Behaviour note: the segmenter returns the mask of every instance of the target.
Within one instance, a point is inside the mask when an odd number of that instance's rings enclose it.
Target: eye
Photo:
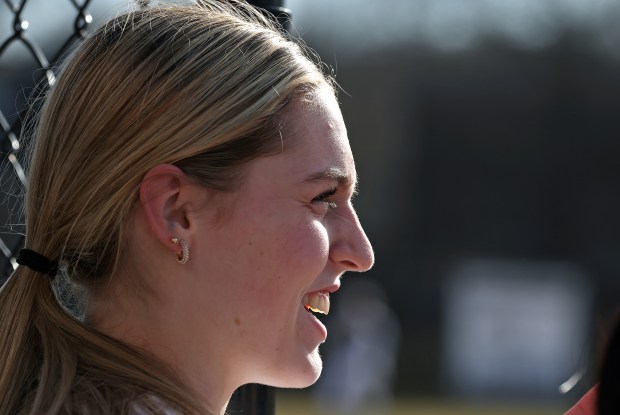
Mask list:
[[[317,196],[312,200],[313,205],[317,205],[320,210],[324,213],[331,208],[336,208],[337,206],[335,202],[329,200],[332,196],[336,194],[338,188],[334,187],[334,188],[324,192]]]

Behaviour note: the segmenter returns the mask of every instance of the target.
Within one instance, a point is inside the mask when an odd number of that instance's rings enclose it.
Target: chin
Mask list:
[[[317,381],[321,374],[323,366],[322,360],[317,349],[313,352],[305,357],[304,361],[296,364],[287,365],[283,364],[279,369],[281,370],[285,366],[287,370],[286,373],[281,373],[270,380],[272,382],[259,382],[281,388],[305,388],[311,386]]]

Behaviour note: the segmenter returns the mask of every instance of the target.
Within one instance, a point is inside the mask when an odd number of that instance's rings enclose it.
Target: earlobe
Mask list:
[[[172,235],[182,235],[189,226],[189,220],[187,216],[187,205],[183,195],[183,189],[187,186],[189,181],[187,175],[178,167],[168,164],[162,164],[154,167],[146,174],[140,186],[140,205],[152,234],[166,247],[170,247]]]
[[[189,244],[184,239],[180,239],[176,237],[172,237],[171,242],[176,245],[180,245],[181,250],[177,252],[177,262],[178,262],[183,265],[186,264],[189,259]]]

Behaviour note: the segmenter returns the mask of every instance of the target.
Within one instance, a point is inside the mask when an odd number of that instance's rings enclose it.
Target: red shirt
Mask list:
[[[580,399],[572,408],[567,411],[564,415],[596,415],[596,409],[597,387],[595,386]]]

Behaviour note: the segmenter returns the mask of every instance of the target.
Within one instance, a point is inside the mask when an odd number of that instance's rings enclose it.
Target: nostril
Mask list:
[[[357,269],[360,267],[354,262],[349,260],[342,260],[341,263],[348,268]]]

